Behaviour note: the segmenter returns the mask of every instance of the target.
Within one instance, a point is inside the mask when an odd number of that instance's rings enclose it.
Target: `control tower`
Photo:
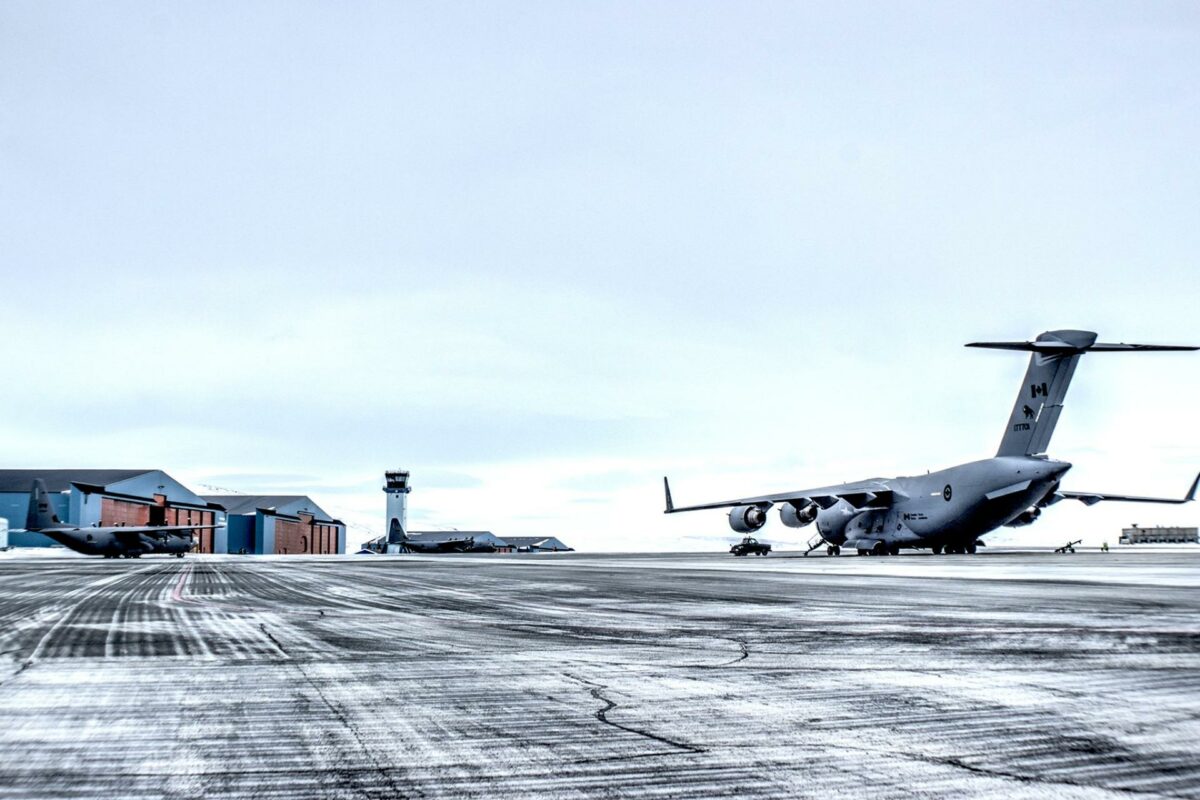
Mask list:
[[[382,490],[387,494],[386,508],[388,521],[385,553],[399,553],[404,551],[404,543],[407,537],[407,496],[411,491],[409,471],[403,470],[385,471],[385,485]]]

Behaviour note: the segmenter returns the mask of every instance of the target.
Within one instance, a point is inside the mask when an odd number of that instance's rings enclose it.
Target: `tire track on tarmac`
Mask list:
[[[56,615],[55,619],[33,645],[26,656],[16,659],[20,665],[16,672],[4,681],[0,681],[0,686],[10,685],[16,678],[38,663],[55,638],[83,603],[117,587],[123,582],[140,580],[147,574],[158,568],[158,564],[151,564],[129,572],[124,572],[113,575],[107,575],[75,589],[71,589],[58,596],[58,600],[46,611],[50,615]]]

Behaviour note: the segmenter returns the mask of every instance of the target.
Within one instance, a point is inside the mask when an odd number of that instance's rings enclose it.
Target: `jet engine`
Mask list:
[[[790,502],[780,505],[780,517],[783,524],[788,527],[795,528],[802,528],[816,520],[820,507],[814,502],[799,508]]]
[[[1041,516],[1041,508],[1037,506],[1032,506],[1006,524],[1007,527],[1020,527],[1032,524]]]
[[[752,533],[763,527],[766,522],[766,510],[755,505],[745,505],[732,508],[729,513],[729,523],[731,528],[738,533]]]

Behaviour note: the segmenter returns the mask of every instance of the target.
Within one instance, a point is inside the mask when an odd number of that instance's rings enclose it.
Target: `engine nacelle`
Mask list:
[[[820,508],[815,502],[799,508],[789,502],[781,505],[779,510],[781,522],[786,526],[793,528],[803,528],[816,520]]]
[[[729,523],[731,528],[738,533],[751,533],[757,531],[765,525],[767,519],[766,510],[755,505],[746,505],[732,508],[729,512]]]
[[[1041,508],[1036,506],[1032,506],[1010,521],[1005,525],[1008,527],[1020,527],[1032,524],[1041,516]]]
[[[846,541],[848,527],[852,520],[864,512],[854,507],[844,500],[840,499],[832,506],[820,511],[816,521],[818,531],[826,541],[832,544],[840,544]]]
[[[160,551],[172,554],[190,552],[193,546],[193,537],[189,534],[184,536],[167,536],[157,544]]]

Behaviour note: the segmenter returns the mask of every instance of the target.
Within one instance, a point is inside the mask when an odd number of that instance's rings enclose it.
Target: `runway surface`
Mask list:
[[[228,557],[118,561],[69,557],[0,559],[0,798],[117,797],[271,798],[648,797],[1200,798],[1200,553],[989,553],[973,556],[861,558],[555,556],[270,558]]]

